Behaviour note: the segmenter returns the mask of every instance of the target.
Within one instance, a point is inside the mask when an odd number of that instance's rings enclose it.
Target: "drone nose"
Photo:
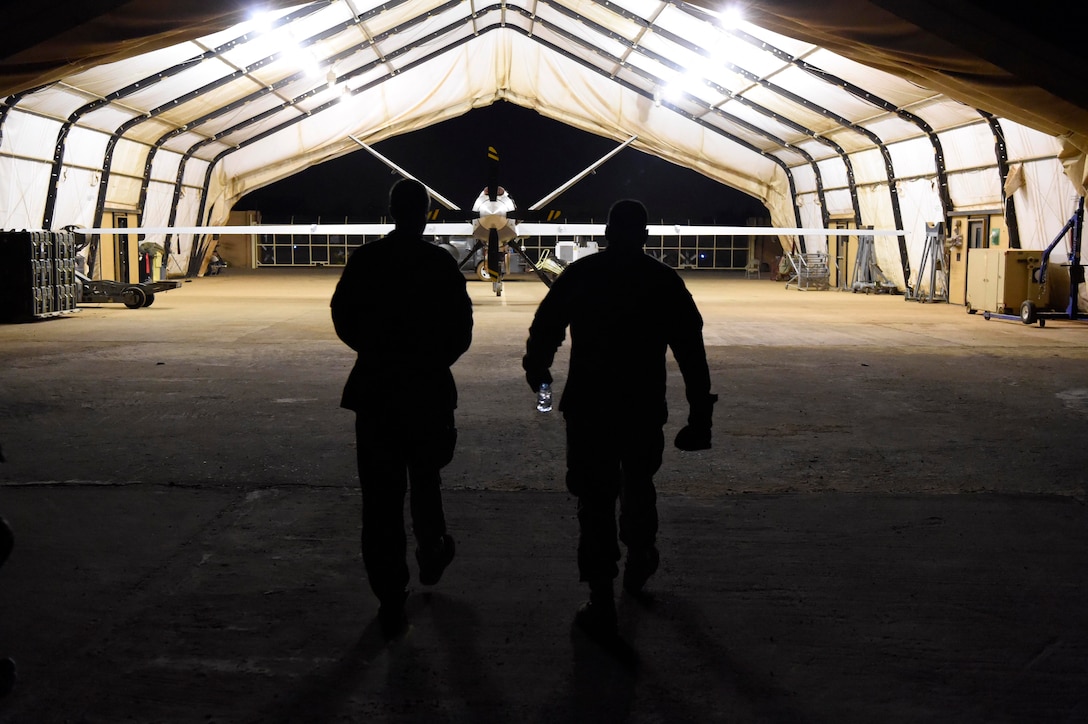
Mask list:
[[[506,208],[499,202],[486,201],[480,207],[480,223],[484,228],[491,229],[500,229],[507,225]]]

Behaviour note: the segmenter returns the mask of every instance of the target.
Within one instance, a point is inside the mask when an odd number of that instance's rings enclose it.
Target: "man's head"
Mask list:
[[[641,249],[646,242],[647,236],[648,213],[644,205],[639,201],[632,199],[625,199],[616,202],[611,208],[609,214],[605,232],[610,247]]]
[[[407,228],[421,231],[426,224],[427,217],[430,207],[430,196],[425,186],[417,180],[404,179],[395,183],[391,189],[389,197],[389,211],[398,228]]]

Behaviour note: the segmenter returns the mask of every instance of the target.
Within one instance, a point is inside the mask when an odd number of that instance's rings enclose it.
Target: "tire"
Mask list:
[[[975,314],[978,312],[970,305],[972,304],[968,303],[964,306],[966,306],[966,312],[969,314]]]
[[[988,310],[983,313],[984,320],[989,321],[991,318],[991,314]]]
[[[1037,312],[1035,304],[1029,300],[1025,300],[1020,307],[1020,320],[1026,325],[1031,325],[1037,321]]]
[[[146,294],[142,288],[135,286],[125,287],[121,294],[121,297],[125,306],[131,309],[137,309],[145,305],[146,299]]]
[[[151,307],[155,300],[155,295],[152,291],[146,294],[146,298],[144,302],[143,307]]]
[[[482,281],[491,281],[492,279],[490,273],[488,272],[486,260],[479,262],[476,268],[476,277]]]

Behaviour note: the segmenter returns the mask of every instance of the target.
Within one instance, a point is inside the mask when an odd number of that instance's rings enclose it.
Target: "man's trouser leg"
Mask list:
[[[664,444],[663,432],[661,426],[651,426],[640,429],[629,429],[619,442],[623,474],[620,498],[619,539],[631,550],[641,551],[655,545],[658,528],[658,515],[656,505],[656,491],[653,478],[661,467]]]
[[[362,555],[371,588],[380,601],[401,596],[409,581],[409,571],[406,560],[406,538],[403,516],[404,499],[407,487],[407,470],[403,451],[404,441],[382,421],[368,419],[358,414],[356,424],[358,470],[362,494],[362,526],[361,539]]]
[[[410,484],[409,491],[410,509],[414,534],[418,543],[429,546],[447,532],[441,492],[441,470],[452,458],[456,442],[456,429],[453,423],[453,414],[450,410],[448,419],[443,418],[420,430],[414,438],[409,454],[408,469]]]
[[[620,487],[620,474],[619,459],[607,435],[602,439],[598,426],[567,419],[567,488],[578,500],[579,541],[578,546],[578,564],[580,580],[591,583],[613,580],[619,574],[617,565],[620,555],[617,539],[616,518],[616,502]]]

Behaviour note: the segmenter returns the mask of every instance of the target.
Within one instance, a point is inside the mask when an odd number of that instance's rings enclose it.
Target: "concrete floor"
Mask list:
[[[335,406],[353,356],[334,336],[327,307],[337,270],[229,271],[160,295],[152,308],[93,305],[67,317],[0,328],[0,512],[16,529],[16,549],[0,573],[0,654],[16,658],[21,680],[0,706],[2,722],[589,722],[1059,722],[1088,721],[1088,510],[1088,374],[1088,325],[1056,320],[1042,328],[966,314],[962,307],[836,292],[801,292],[737,275],[689,273],[686,278],[702,310],[716,392],[714,450],[682,454],[670,448],[659,476],[662,568],[649,584],[650,602],[618,598],[623,645],[607,651],[571,631],[572,613],[585,594],[576,575],[574,502],[564,491],[562,417],[536,413],[519,364],[527,327],[545,288],[530,279],[509,282],[501,299],[474,281],[475,344],[458,364],[460,447],[445,473],[447,514],[459,553],[440,585],[425,592],[413,583],[409,634],[388,645],[381,640],[360,560],[351,414]],[[679,374],[670,370],[671,438],[684,414]]]

